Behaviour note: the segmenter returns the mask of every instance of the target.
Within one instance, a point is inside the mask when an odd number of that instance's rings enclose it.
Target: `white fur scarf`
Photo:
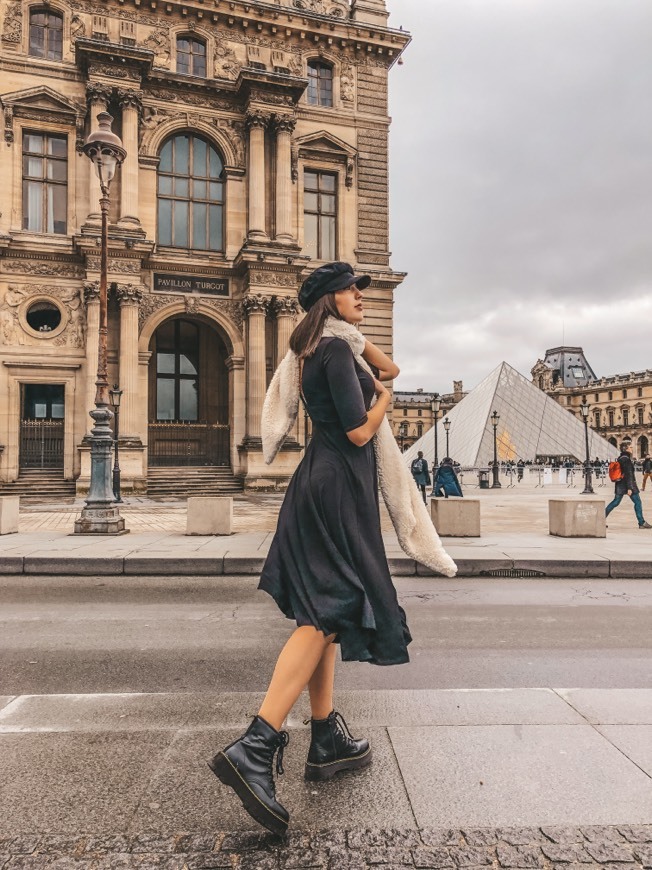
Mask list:
[[[392,433],[388,420],[385,416],[373,440],[377,461],[379,485],[401,547],[409,557],[447,577],[453,577],[457,571],[455,563],[445,551]],[[298,357],[290,350],[278,367],[272,379],[264,401],[261,424],[262,443],[265,462],[271,464],[296,421],[300,396],[300,369]],[[371,374],[369,366],[362,356],[365,344],[364,336],[356,327],[343,321],[328,317],[323,332],[324,336],[341,338],[348,342],[359,365]]]

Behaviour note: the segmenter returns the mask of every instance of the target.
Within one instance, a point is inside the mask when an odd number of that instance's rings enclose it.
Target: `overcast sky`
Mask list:
[[[388,0],[391,26],[409,30],[413,37],[402,66],[395,65],[390,75],[391,147],[391,244],[393,268],[410,274],[395,296],[395,358],[402,370],[396,388],[451,391],[454,377],[470,389],[503,359],[526,375],[546,349],[560,344],[581,345],[598,376],[652,367],[652,0]]]

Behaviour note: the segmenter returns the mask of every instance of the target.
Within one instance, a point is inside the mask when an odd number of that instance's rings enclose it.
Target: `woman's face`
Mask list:
[[[351,324],[357,324],[361,323],[364,317],[364,313],[362,304],[363,294],[355,284],[345,290],[337,291],[334,295],[337,308],[342,319]]]

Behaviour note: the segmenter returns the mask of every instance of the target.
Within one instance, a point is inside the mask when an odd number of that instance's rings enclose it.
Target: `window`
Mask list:
[[[336,260],[336,220],[337,214],[336,175],[329,173],[307,170],[304,174],[304,251],[314,259],[323,260]]]
[[[159,327],[156,333],[156,362],[157,384],[156,400],[157,406],[157,421],[197,421],[198,417],[199,329],[194,323],[184,320],[171,320]]]
[[[614,426],[614,411],[610,410],[609,412],[608,410],[608,416],[609,426],[612,427]]]
[[[629,424],[629,409],[623,409],[622,412],[622,418],[623,426],[628,426]]]
[[[642,426],[643,424],[644,426],[644,409],[640,406],[637,410],[638,424]]]
[[[63,29],[63,19],[60,14],[44,10],[30,12],[29,27],[29,55],[36,57],[58,61],[62,61]]]
[[[67,140],[65,136],[48,135],[33,133],[23,133],[23,229],[34,232],[66,234],[67,224]]]
[[[625,399],[627,398],[627,390],[625,389],[623,389],[622,394],[622,398]]]
[[[423,425],[422,423],[418,423],[416,428],[417,430],[417,437],[421,437],[423,433]]]
[[[583,367],[579,366],[571,366],[570,369],[571,375],[576,379],[580,379],[584,378],[584,371]]]
[[[188,134],[180,134],[167,141],[161,151],[158,172],[158,240],[160,245],[202,250],[223,251],[223,239],[224,184],[223,175],[223,163],[215,148],[202,138]]]
[[[599,394],[595,392],[594,397],[595,402],[598,402],[599,400]]]
[[[608,393],[608,399],[609,401],[613,400],[613,393],[614,392],[610,391]]]
[[[601,414],[599,410],[594,411],[594,425],[596,429],[599,429],[601,425]]]
[[[637,390],[637,395],[638,397],[642,397],[643,395],[643,391],[642,387],[638,387]]]
[[[568,405],[570,406],[572,403],[572,398],[571,396],[567,396],[566,400]]]
[[[418,416],[421,417],[422,415],[422,411],[420,408],[418,411]]]
[[[61,312],[57,306],[53,303],[41,300],[31,305],[26,313],[26,320],[29,326],[34,330],[38,332],[50,332],[56,329],[61,323]]]
[[[408,412],[408,410],[407,408],[403,408],[403,416],[407,416]]]
[[[206,76],[206,47],[204,43],[199,40],[185,36],[181,36],[177,38],[177,72],[181,74],[205,78]]]
[[[333,107],[333,71],[331,66],[321,61],[310,61],[307,66],[308,76],[308,81],[307,100],[310,105],[315,105],[325,107]]]

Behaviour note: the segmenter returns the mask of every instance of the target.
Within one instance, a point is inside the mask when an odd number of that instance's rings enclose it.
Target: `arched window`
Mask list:
[[[223,251],[224,169],[222,161],[216,149],[205,140],[195,135],[185,133],[176,135],[165,143],[160,153],[160,161],[158,169],[158,241],[160,245],[201,250]]]
[[[179,36],[176,43],[177,49],[177,72],[181,74],[189,75],[206,78],[206,47],[204,43],[198,39],[187,36]]]
[[[333,70],[330,65],[322,61],[314,61],[309,61],[307,66],[308,76],[308,81],[307,100],[309,104],[318,106],[333,107]]]
[[[29,55],[57,61],[62,61],[63,31],[63,18],[61,14],[46,10],[31,10],[29,20]]]

